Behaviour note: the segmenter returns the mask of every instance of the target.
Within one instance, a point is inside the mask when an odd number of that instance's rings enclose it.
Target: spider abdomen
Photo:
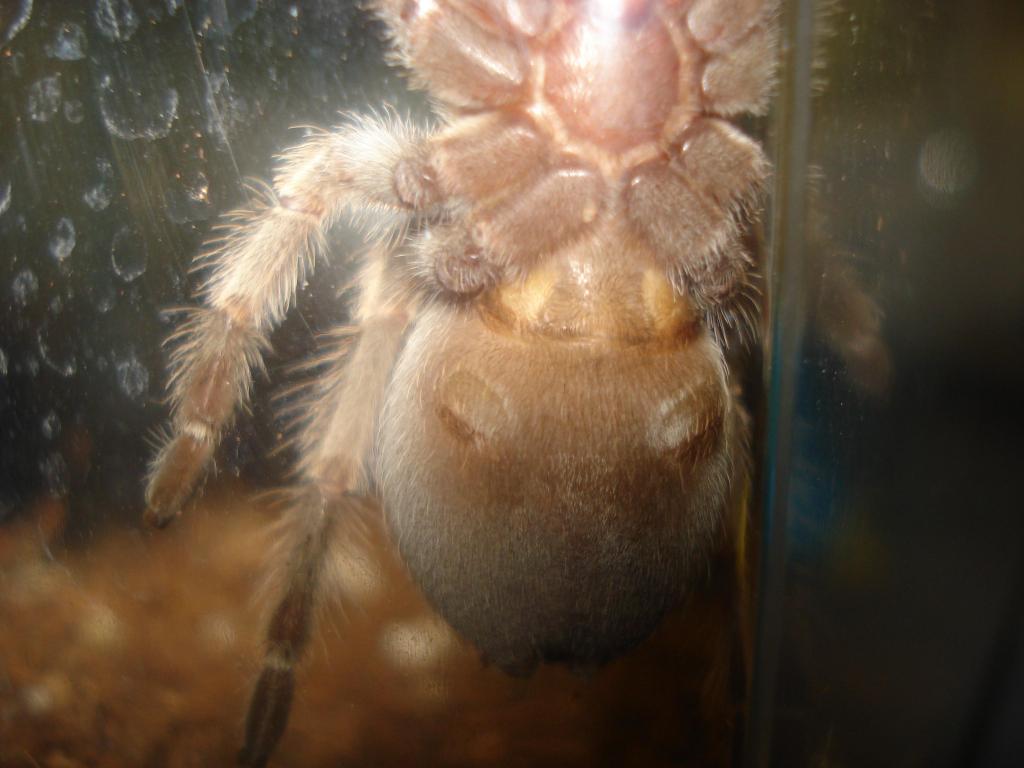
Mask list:
[[[733,403],[720,350],[689,318],[693,318],[641,268],[591,269],[600,262],[574,250],[529,279],[520,290],[490,297],[477,312],[436,306],[419,320],[396,367],[383,412],[379,438],[380,482],[385,511],[400,551],[416,582],[446,620],[479,648],[487,659],[510,671],[525,672],[541,661],[588,665],[605,662],[642,640],[689,589],[694,572],[714,551],[724,527],[736,459],[745,450],[737,407]],[[572,309],[583,296],[590,308],[578,315]]]

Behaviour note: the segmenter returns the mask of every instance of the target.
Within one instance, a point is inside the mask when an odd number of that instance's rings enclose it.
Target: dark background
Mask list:
[[[851,0],[832,13],[823,42],[822,94],[812,101],[810,160],[820,171],[820,199],[835,247],[847,252],[887,315],[884,335],[894,364],[889,386],[883,395],[868,395],[850,380],[839,357],[816,336],[809,290],[779,289],[775,301],[794,302],[800,312],[776,316],[775,368],[792,371],[791,386],[773,390],[767,412],[787,415],[765,447],[767,498],[774,501],[762,551],[779,578],[766,580],[763,660],[776,674],[760,669],[751,760],[783,765],[1020,765],[1024,680],[1024,516],[1020,514],[1024,301],[1021,137],[1024,133],[1024,11],[1020,3]],[[188,264],[218,213],[246,200],[245,177],[269,177],[272,155],[302,137],[294,125],[331,125],[339,111],[391,103],[423,113],[423,99],[409,99],[400,76],[383,65],[379,28],[347,0],[247,1],[97,0],[89,2],[0,1],[0,526],[23,517],[38,499],[56,495],[67,502],[66,545],[83,548],[111,526],[137,526],[150,432],[164,420],[162,341],[170,327],[160,310],[188,300]],[[339,258],[303,287],[296,312],[275,336],[270,378],[280,385],[287,363],[312,349],[315,332],[345,317],[336,294],[349,275]],[[261,382],[251,417],[242,417],[220,452],[219,469],[259,488],[278,482],[288,457],[266,459],[279,434]],[[780,183],[806,169],[781,166]]]
[[[1024,528],[1019,484],[1024,464],[1019,396],[1024,389],[1021,336],[1024,326],[1024,222],[1020,216],[1024,123],[1024,6],[1017,2],[864,2],[835,3],[816,44],[822,52],[814,78],[821,93],[808,99],[807,144],[786,149],[787,135],[778,136],[781,157],[801,156],[816,170],[816,194],[805,194],[804,228],[823,213],[831,248],[854,266],[885,313],[883,333],[893,363],[889,386],[881,396],[870,396],[851,382],[841,361],[816,335],[812,272],[801,274],[800,266],[826,263],[810,244],[794,248],[786,234],[800,233],[801,217],[783,209],[776,217],[774,345],[766,455],[765,577],[751,765],[1012,766],[1024,763]],[[803,169],[780,160],[778,191]],[[816,14],[811,3],[791,3],[792,18]],[[781,95],[797,114],[804,94],[789,95],[785,78]],[[800,114],[779,123],[799,131]],[[791,31],[788,50],[801,47]]]

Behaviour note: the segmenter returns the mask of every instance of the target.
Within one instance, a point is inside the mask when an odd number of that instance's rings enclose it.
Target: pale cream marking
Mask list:
[[[513,283],[506,286],[500,291],[502,303],[509,308],[514,316],[529,325],[536,324],[554,291],[558,276],[555,270],[548,266],[533,268],[521,283]]]
[[[671,284],[665,277],[663,272],[647,268],[642,274],[641,289],[642,299],[649,318],[657,331],[663,334],[669,333],[688,321],[692,322],[692,311],[679,300]]]

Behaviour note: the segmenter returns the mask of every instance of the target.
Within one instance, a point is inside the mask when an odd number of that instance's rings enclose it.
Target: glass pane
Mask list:
[[[0,765],[229,765],[240,745],[248,697],[259,674],[268,606],[261,578],[284,569],[275,499],[258,496],[287,482],[296,451],[279,449],[286,431],[279,414],[298,399],[293,392],[274,404],[273,394],[300,379],[289,367],[316,354],[316,334],[348,320],[344,292],[355,276],[345,254],[363,248],[360,235],[342,226],[331,234],[330,254],[300,289],[296,308],[273,335],[266,376],[256,376],[250,413],[241,413],[217,454],[218,477],[174,525],[155,533],[142,526],[144,475],[167,419],[165,340],[182,318],[163,310],[192,303],[200,277],[188,268],[220,214],[257,198],[273,172],[272,156],[311,134],[305,126],[331,127],[341,111],[395,110],[426,122],[429,107],[386,62],[381,26],[352,0],[261,2],[254,0],[5,0],[0,7],[0,424],[5,431],[0,461]],[[459,638],[429,608],[395,554],[373,509],[340,525],[328,585],[342,599],[323,608],[306,662],[300,668],[292,718],[272,764],[645,766],[726,763],[735,721],[731,592],[713,578],[696,577],[710,597],[668,620],[634,652],[599,669],[548,666],[526,679],[505,674]],[[644,12],[644,2],[591,4],[598,11]],[[645,563],[619,580],[635,591],[648,569]],[[440,2],[447,10],[504,3]],[[628,550],[632,542],[608,540],[606,551]],[[558,562],[559,575],[570,582],[578,572]],[[617,63],[644,69],[642,56]],[[215,387],[221,371],[200,382]]]
[[[818,26],[821,95],[802,93],[799,74],[788,77],[791,132],[778,138],[789,161],[780,170],[780,189],[802,188],[793,176],[814,178],[804,197],[783,199],[780,221],[773,361],[772,429],[767,447],[769,508],[755,745],[750,760],[763,765],[1012,765],[1022,760],[1020,671],[1024,646],[1021,617],[1024,577],[1024,526],[1016,483],[1021,463],[1018,416],[1009,416],[1023,379],[1019,338],[1024,322],[1024,267],[1018,253],[1023,231],[1019,214],[1024,71],[1017,38],[1023,19],[1020,3],[899,3],[850,0]],[[816,287],[829,271],[850,270],[883,312],[884,356],[856,328],[856,313],[841,293]],[[793,4],[792,29],[811,29],[816,11],[809,4]],[[793,36],[792,67],[806,66],[799,38]],[[805,124],[808,143],[791,144]]]

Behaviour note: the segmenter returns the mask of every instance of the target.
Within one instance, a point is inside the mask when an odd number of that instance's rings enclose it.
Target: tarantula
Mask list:
[[[268,626],[266,655],[249,710],[241,763],[263,766],[284,730],[293,691],[293,666],[307,644],[331,527],[359,495],[379,495],[394,540],[415,581],[442,616],[493,663],[517,675],[549,661],[584,667],[606,662],[642,640],[693,586],[712,556],[735,546],[749,449],[745,413],[726,356],[727,346],[753,326],[755,264],[743,246],[769,166],[760,146],[728,121],[733,116],[764,113],[774,77],[778,0],[370,0],[393,42],[394,58],[434,100],[440,126],[429,133],[387,116],[356,116],[284,153],[266,203],[231,215],[207,255],[201,303],[178,329],[171,361],[172,434],[153,462],[147,490],[147,521],[161,527],[176,517],[210,464],[218,440],[247,396],[273,329],[293,303],[297,285],[325,249],[325,231],[345,215],[368,233],[351,338],[333,347],[304,404],[297,440],[299,462],[289,510],[299,533],[285,569],[285,588]]]

